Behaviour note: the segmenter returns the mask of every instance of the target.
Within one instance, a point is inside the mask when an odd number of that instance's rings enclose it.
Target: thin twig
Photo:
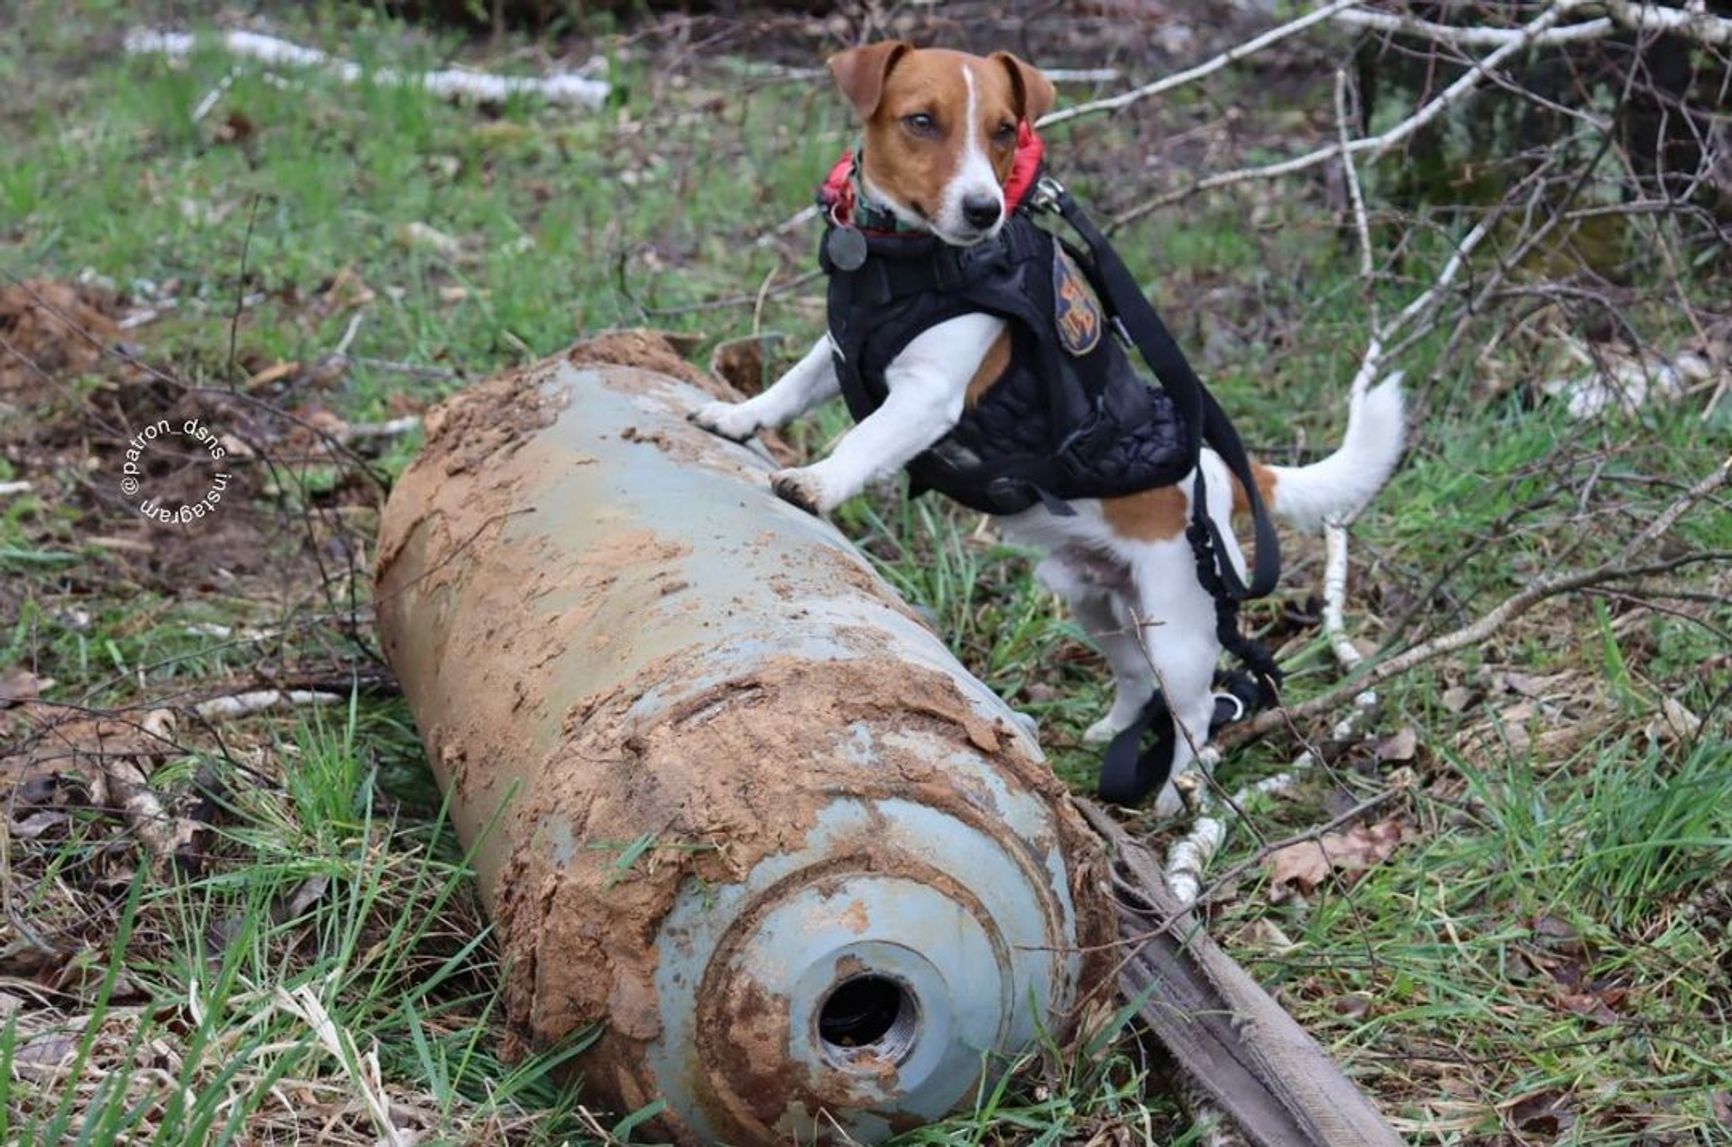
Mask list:
[[[1363,0],[1332,0],[1332,2],[1225,51],[1197,66],[1117,95],[1053,112],[1042,118],[1036,126],[1046,128],[1086,115],[1119,110],[1132,104],[1201,79],[1265,48],[1289,38],[1360,4]]]

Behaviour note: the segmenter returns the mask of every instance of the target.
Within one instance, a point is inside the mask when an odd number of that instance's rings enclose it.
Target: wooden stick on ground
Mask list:
[[[1094,803],[1079,798],[1074,803],[1105,840],[1123,893],[1119,930],[1129,950],[1120,971],[1120,993],[1139,1004],[1139,1015],[1175,1058],[1179,1066],[1252,1143],[1264,1147],[1399,1147],[1401,1140],[1319,1044],[1207,935],[1200,921],[1172,893],[1154,856]]]

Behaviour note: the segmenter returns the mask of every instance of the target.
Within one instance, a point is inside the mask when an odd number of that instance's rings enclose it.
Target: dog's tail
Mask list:
[[[1380,490],[1395,468],[1404,445],[1404,406],[1399,372],[1368,392],[1350,409],[1347,430],[1341,447],[1319,462],[1298,468],[1253,464],[1253,474],[1265,502],[1282,519],[1299,528],[1317,528],[1328,516],[1349,513],[1364,505]],[[1235,489],[1235,510],[1244,510],[1243,499]]]

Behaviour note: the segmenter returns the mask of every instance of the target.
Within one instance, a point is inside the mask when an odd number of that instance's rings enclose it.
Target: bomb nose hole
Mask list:
[[[823,1049],[834,1060],[845,1064],[862,1052],[895,1062],[901,1059],[912,1047],[918,1021],[918,1005],[911,993],[898,981],[882,976],[866,974],[836,984],[819,1009],[818,1028]]]

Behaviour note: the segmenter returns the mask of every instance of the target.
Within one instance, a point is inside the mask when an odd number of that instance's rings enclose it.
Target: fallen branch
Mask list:
[[[1583,4],[1603,6],[1615,21],[1635,31],[1656,31],[1693,40],[1704,46],[1732,45],[1732,18],[1708,14],[1696,2],[1676,9],[1654,3],[1635,3],[1630,0],[1582,0]]]
[[[1400,1143],[1369,1101],[1332,1062],[1322,1047],[1210,938],[1200,921],[1169,887],[1154,857],[1099,807],[1080,799],[1073,802],[1105,841],[1114,866],[1113,881],[1123,894],[1119,911],[1120,945],[1127,950],[1118,972],[1120,992],[1212,1104],[1232,1118],[1238,1130],[1259,1147],[1352,1147]]]
[[[206,94],[195,107],[190,117],[194,124],[200,123],[213,109],[231,87],[240,74],[238,69],[231,68],[211,91]]]
[[[830,77],[829,69],[822,67],[796,67],[747,61],[739,65],[750,80],[776,82],[828,81]],[[1042,74],[1054,83],[1096,83],[1111,82],[1121,78],[1120,70],[1110,67],[1093,68],[1042,68]]]
[[[30,492],[33,488],[33,483],[26,480],[0,482],[0,496],[7,496]]]
[[[363,356],[353,356],[350,361],[371,369],[429,379],[450,380],[462,377],[460,371],[423,364],[381,359]]]
[[[357,63],[268,35],[241,30],[226,30],[217,35],[214,41],[231,54],[269,64],[323,69],[336,75],[343,83],[357,83],[365,76],[382,85],[419,87],[441,97],[499,101],[515,95],[529,95],[557,103],[569,103],[594,109],[603,106],[611,89],[607,83],[564,71],[540,77],[518,77],[449,69],[427,72],[409,72],[386,66],[367,72]],[[139,28],[127,34],[124,42],[127,53],[163,55],[171,59],[185,59],[198,48],[199,38],[191,34]]]
[[[338,703],[347,700],[339,694],[301,690],[259,690],[209,699],[194,705],[194,712],[203,720],[249,716],[279,708],[291,708]]]

